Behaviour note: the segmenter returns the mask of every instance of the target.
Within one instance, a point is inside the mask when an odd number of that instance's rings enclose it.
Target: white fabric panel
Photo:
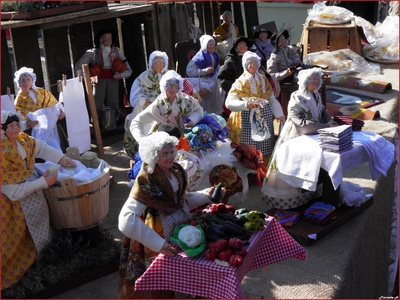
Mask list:
[[[64,110],[66,118],[69,145],[70,147],[75,146],[79,148],[79,152],[82,153],[91,149],[91,142],[88,111],[86,106],[84,90],[82,82],[80,82],[78,77],[66,80],[66,86],[63,82],[63,90],[59,96],[59,101],[64,103]]]

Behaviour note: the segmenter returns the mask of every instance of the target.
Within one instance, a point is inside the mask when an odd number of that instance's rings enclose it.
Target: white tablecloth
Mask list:
[[[353,148],[340,154],[326,151],[322,151],[318,143],[318,135],[304,135],[285,142],[281,146],[278,151],[277,167],[279,176],[289,184],[297,188],[298,187],[307,188],[302,185],[304,171],[303,173],[298,170],[306,170],[308,174],[314,172],[319,173],[319,168],[322,168],[328,172],[330,176],[335,190],[341,185],[344,170],[354,167],[365,162],[369,162],[371,176],[374,181],[379,174],[385,175],[393,160],[394,156],[394,145],[376,133],[359,131],[360,132],[353,132]],[[305,156],[308,159],[298,159]],[[293,182],[296,182],[296,187]]]

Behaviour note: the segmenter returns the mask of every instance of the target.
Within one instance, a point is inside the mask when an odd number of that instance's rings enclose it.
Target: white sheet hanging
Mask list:
[[[14,104],[14,95],[12,94],[9,95],[7,94],[3,95],[1,95],[1,110],[5,110],[10,111],[14,113],[16,113],[15,107]]]
[[[59,95],[59,101],[64,103],[64,111],[66,116],[66,120],[68,135],[69,146],[75,146],[79,148],[79,152],[82,153],[91,149],[91,142],[89,122],[89,117],[85,101],[85,96],[83,86],[78,77],[66,80],[66,86],[63,82],[63,91]]]

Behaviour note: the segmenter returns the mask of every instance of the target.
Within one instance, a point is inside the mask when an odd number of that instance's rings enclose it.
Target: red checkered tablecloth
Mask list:
[[[238,268],[221,266],[212,261],[205,260],[204,253],[194,258],[187,257],[183,251],[175,256],[167,256],[160,254],[149,267],[143,275],[136,281],[135,290],[173,290],[183,293],[216,299],[227,299],[244,298],[240,284],[243,278],[249,271],[281,261],[290,258],[306,259],[306,250],[296,242],[281,226],[273,217],[267,217],[264,230],[254,233],[250,240],[250,244],[247,248],[248,253],[244,260],[242,265]]]

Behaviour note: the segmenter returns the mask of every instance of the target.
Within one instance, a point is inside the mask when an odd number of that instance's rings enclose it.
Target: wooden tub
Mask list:
[[[74,179],[64,179],[60,181],[60,186],[51,187],[43,190],[46,197],[50,215],[50,221],[55,228],[60,229],[73,231],[80,230],[85,230],[96,226],[107,217],[109,210],[109,165],[104,161],[105,166],[102,174],[93,180],[80,184],[76,184]]]

